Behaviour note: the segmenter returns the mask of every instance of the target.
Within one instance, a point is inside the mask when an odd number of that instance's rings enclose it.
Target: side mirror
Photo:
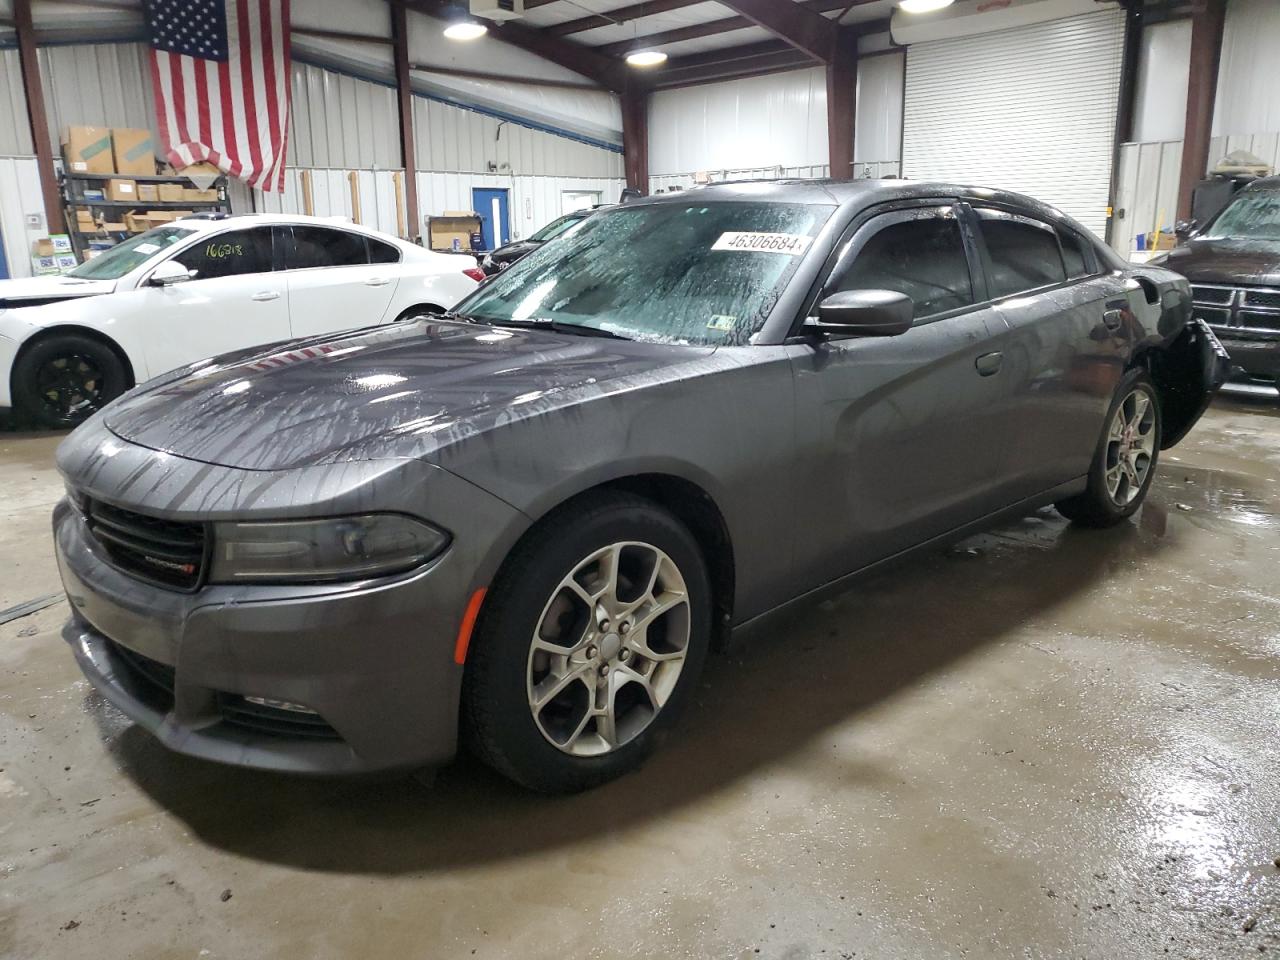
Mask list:
[[[1176,222],[1174,231],[1176,239],[1181,243],[1191,238],[1196,232],[1199,226],[1198,220],[1193,219],[1188,220],[1181,220]]]
[[[905,295],[894,291],[873,289],[844,291],[831,294],[820,302],[817,317],[806,321],[804,328],[812,332],[833,336],[894,336],[903,334],[911,328],[914,314],[914,303]]]
[[[153,271],[149,281],[150,285],[164,287],[192,279],[192,273],[174,260],[166,260],[157,265]]]

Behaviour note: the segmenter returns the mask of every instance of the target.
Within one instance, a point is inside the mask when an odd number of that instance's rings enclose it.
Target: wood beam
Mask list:
[[[720,0],[724,5],[821,63],[831,63],[835,57],[838,27],[834,23],[813,10],[794,3],[781,4],[773,0]]]
[[[858,55],[856,31],[843,27],[839,32],[835,54],[826,68],[828,134],[829,148],[829,173],[832,178],[843,180],[853,178],[854,138]]]
[[[21,69],[33,144],[35,150],[45,212],[46,230],[48,234],[65,232],[65,222],[62,199],[54,166],[54,157],[36,48],[30,0],[15,0],[13,10]]]
[[[647,0],[611,10],[604,14],[595,14],[541,28],[546,32],[559,36],[563,36],[611,25],[619,24],[704,2],[704,0]]]
[[[1192,10],[1192,29],[1186,114],[1178,200],[1178,218],[1189,219],[1192,212],[1192,196],[1196,183],[1205,177],[1208,164],[1213,115],[1225,19],[1226,0],[1195,0]]]
[[[623,131],[624,165],[626,183],[629,188],[637,189],[647,196],[649,189],[648,141],[648,117],[650,96],[647,90],[633,88],[626,91],[621,97],[621,107]]]
[[[495,39],[510,44],[588,78],[600,86],[617,93],[623,93],[627,85],[626,69],[621,62],[602,55],[590,48],[515,22],[491,24],[489,35]],[[458,13],[460,7],[450,0],[403,0],[409,9],[437,19],[448,19]]]
[[[399,114],[400,145],[405,176],[405,192],[407,211],[407,239],[415,242],[419,239],[422,220],[418,204],[416,168],[416,156],[413,115],[413,100],[409,60],[407,12],[403,3],[395,2],[391,4],[392,33]]]
[[[637,37],[632,40],[601,45],[591,48],[598,52],[609,54],[621,54],[637,47],[658,46],[752,27],[757,25],[745,16],[735,16]],[[843,11],[849,8],[850,0],[801,0],[800,6],[819,13],[839,10]],[[855,0],[854,5],[863,5],[877,0]]]

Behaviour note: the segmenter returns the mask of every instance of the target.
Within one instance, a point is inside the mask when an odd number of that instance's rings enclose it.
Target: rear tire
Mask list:
[[[45,429],[67,429],[77,425],[127,390],[129,385],[124,364],[112,349],[96,339],[82,335],[64,334],[40,340],[20,355],[15,366],[12,380],[14,404],[19,416]]]
[[[474,754],[503,775],[528,788],[545,793],[573,793],[611,780],[638,767],[693,695],[709,647],[712,602],[706,566],[697,542],[681,522],[648,500],[618,491],[583,496],[549,515],[515,548],[487,593],[470,648],[464,679],[462,721],[465,742]]]
[[[1100,528],[1115,525],[1135,513],[1144,501],[1155,473],[1162,434],[1162,418],[1158,393],[1146,372],[1136,368],[1121,380],[1106,417],[1104,430],[1090,468],[1086,491],[1056,504],[1060,513],[1081,526]]]

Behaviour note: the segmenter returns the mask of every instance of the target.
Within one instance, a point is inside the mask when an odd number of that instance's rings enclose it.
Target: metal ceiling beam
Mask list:
[[[616,93],[623,93],[628,85],[627,70],[621,62],[602,55],[590,48],[515,22],[490,25],[490,37],[525,50],[560,66],[586,77],[599,85]],[[404,0],[409,9],[439,19],[449,19],[466,13],[466,8],[448,0]]]
[[[780,4],[775,0],[720,0],[721,3],[821,63],[830,64],[836,56],[838,25],[813,10],[795,3]]]
[[[858,53],[856,32],[850,28],[840,28],[837,40],[835,55],[826,68],[829,157],[829,175],[837,179],[852,179],[853,171]]]
[[[627,22],[704,2],[704,0],[648,0],[608,11],[603,14],[595,14],[542,28],[546,32],[559,36],[563,36],[598,28]]]
[[[621,54],[637,47],[650,47],[689,40],[756,26],[753,21],[744,16],[735,16],[637,37],[632,40],[595,46],[591,49],[604,54]],[[801,0],[800,6],[819,13],[850,9],[850,0]],[[854,6],[863,5],[877,0],[854,0]]]

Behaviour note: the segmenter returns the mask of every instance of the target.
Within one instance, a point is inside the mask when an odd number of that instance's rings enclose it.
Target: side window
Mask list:
[[[884,289],[902,293],[913,299],[916,320],[972,304],[974,299],[968,262],[958,221],[949,210],[943,216],[930,209],[929,215],[890,223],[876,230],[874,219],[867,227],[876,231],[864,244],[846,273],[828,293],[859,289]]]
[[[1078,236],[1066,230],[1060,230],[1059,234],[1066,273],[1069,278],[1075,278],[1089,275],[1090,269],[1084,248]]]
[[[197,281],[224,277],[272,272],[272,236],[270,227],[258,227],[210,235],[173,258],[193,273]]]
[[[293,243],[286,259],[286,269],[301,269],[356,265],[365,265],[370,261],[364,235],[348,231],[321,227],[295,225],[292,229]]]
[[[367,238],[370,263],[381,264],[399,263],[401,259],[401,253],[395,246],[372,238]]]
[[[993,299],[1064,281],[1066,277],[1057,235],[1050,225],[1029,218],[991,209],[976,209],[989,258],[989,293]]]

